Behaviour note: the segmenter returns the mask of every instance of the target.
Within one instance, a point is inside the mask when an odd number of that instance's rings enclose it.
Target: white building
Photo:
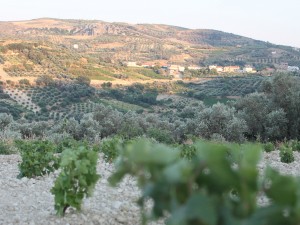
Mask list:
[[[180,72],[184,72],[185,71],[185,67],[181,66],[178,66],[178,71]]]
[[[251,73],[255,72],[252,66],[247,65],[243,68],[243,72],[246,73]]]
[[[126,62],[125,64],[129,67],[142,67],[138,65],[137,66],[137,62]]]
[[[185,69],[185,67],[177,65],[170,65],[168,68],[168,74],[174,76],[176,78],[182,78],[182,76],[181,76]]]
[[[190,66],[189,65],[188,70],[200,70],[202,68],[198,66]]]
[[[224,72],[224,68],[221,66],[217,66],[216,69],[218,73],[220,73]]]
[[[298,72],[299,71],[299,67],[295,66],[288,66],[287,70],[290,72]]]
[[[209,68],[210,70],[215,69],[217,69],[217,66],[215,65],[210,65]]]

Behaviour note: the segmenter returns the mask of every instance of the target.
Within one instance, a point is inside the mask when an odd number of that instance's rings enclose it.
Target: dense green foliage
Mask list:
[[[115,137],[111,138],[103,139],[101,142],[100,150],[104,155],[104,159],[107,161],[111,162],[115,160],[119,154],[119,149],[123,143],[123,140],[118,137]]]
[[[186,159],[190,160],[194,158],[196,154],[196,149],[194,145],[191,145],[185,144],[181,146],[180,147],[180,155],[182,158],[186,158]]]
[[[280,150],[280,158],[281,162],[287,163],[291,163],[295,161],[292,148],[286,145],[282,145],[279,150]]]
[[[11,147],[8,143],[4,141],[0,141],[0,155],[7,155],[12,153],[11,151]]]
[[[269,79],[265,77],[261,76],[250,75],[252,76],[238,77],[227,77],[214,79],[203,83],[198,84],[190,83],[185,85],[190,90],[187,94],[191,97],[202,100],[208,96],[243,96],[254,92],[259,91],[261,85],[263,81]]]
[[[102,96],[107,96],[126,102],[135,104],[146,107],[157,104],[156,98],[158,94],[156,90],[152,89],[145,89],[144,85],[139,84],[135,84],[122,90],[120,89],[111,89],[104,91],[100,92],[101,97]]]
[[[138,202],[142,210],[144,224],[150,220],[155,220],[166,217],[166,224],[179,225],[189,224],[194,225],[200,224],[223,225],[233,224],[262,225],[270,224],[275,225],[294,225],[300,223],[298,205],[300,201],[298,194],[300,179],[282,175],[268,167],[263,179],[259,179],[258,172],[256,166],[259,160],[260,148],[255,145],[211,144],[203,142],[195,144],[195,156],[189,161],[179,158],[180,152],[164,145],[152,143],[145,140],[140,140],[124,147],[116,165],[116,171],[110,178],[111,184],[115,185],[121,181],[125,175],[129,174],[135,176],[142,191],[142,195]],[[271,200],[269,205],[257,207],[257,197],[263,194]],[[150,214],[146,214],[146,203],[149,198],[154,204]]]
[[[275,145],[271,142],[266,143],[264,144],[264,148],[265,152],[270,152],[275,150]]]
[[[25,110],[27,109],[25,109],[18,105],[13,103],[2,101],[0,101],[0,114],[2,114],[4,113],[12,115],[14,118],[15,119],[19,119],[21,114],[27,111]]]
[[[300,149],[300,142],[297,140],[291,140],[289,143],[289,145],[292,149],[294,151],[298,151],[299,153]]]
[[[129,139],[141,136],[146,136],[167,144],[184,143],[191,137],[218,140],[223,140],[242,143],[246,140],[252,141],[273,142],[300,138],[299,106],[300,84],[299,78],[288,75],[279,75],[270,80],[264,81],[260,89],[262,92],[249,94],[233,102],[219,103],[209,106],[193,98],[178,96],[160,101],[156,100],[157,93],[153,92],[153,87],[139,84],[124,88],[94,91],[86,85],[57,81],[50,85],[43,87],[30,88],[26,89],[32,98],[41,108],[41,110],[31,114],[29,119],[27,114],[21,119],[12,121],[5,133],[10,132],[19,133],[22,138],[36,138],[57,139],[61,136],[78,140],[97,141],[114,135],[118,135],[125,139]],[[122,106],[123,101],[132,102],[126,105]],[[34,117],[44,121],[35,122]],[[139,112],[130,111],[131,107]],[[92,101],[85,101],[92,97]],[[0,114],[0,119],[5,114]],[[20,117],[20,113],[14,112]],[[120,97],[122,101],[116,100]],[[124,110],[117,110],[123,107]],[[49,118],[57,121],[50,121]]]
[[[60,164],[61,172],[57,179],[56,179],[54,187],[51,189],[51,193],[55,196],[55,209],[58,215],[63,216],[69,207],[73,207],[80,211],[83,198],[91,196],[97,181],[100,177],[96,171],[97,160],[98,158],[97,153],[91,150],[85,146],[79,146],[75,149],[67,149],[63,151]]]
[[[24,177],[32,178],[33,177],[40,176],[51,173],[58,168],[58,163],[59,159],[54,154],[55,149],[53,144],[48,141],[18,141],[16,144],[20,151],[20,156],[21,154],[22,161],[19,165],[20,174],[18,176],[19,178]]]
[[[278,46],[212,30],[194,31],[176,27],[144,25],[132,26],[117,24],[108,25],[108,34],[98,36],[92,26],[85,26],[85,21],[69,21],[68,26],[72,25],[75,29],[56,28],[26,28],[23,34],[20,26],[19,36],[32,41],[14,43],[4,41],[0,43],[0,63],[10,76],[35,76],[37,86],[31,86],[31,80],[22,79],[17,82],[9,80],[0,82],[0,154],[10,154],[18,147],[22,158],[19,177],[33,177],[48,174],[58,168],[59,160],[61,172],[51,191],[55,199],[55,211],[62,217],[70,206],[80,210],[83,199],[90,196],[100,176],[96,172],[98,150],[107,162],[116,161],[116,173],[109,179],[114,186],[127,174],[134,175],[143,194],[138,202],[142,209],[143,221],[165,219],[167,224],[216,225],[291,225],[300,224],[300,178],[283,176],[269,168],[261,176],[257,168],[260,146],[241,143],[255,141],[264,143],[263,148],[267,153],[279,146],[281,162],[288,163],[294,162],[294,151],[300,151],[300,85],[299,74],[279,75],[272,78],[254,75],[237,77],[218,76],[217,71],[206,68],[198,70],[185,70],[184,78],[201,77],[214,77],[215,79],[200,83],[186,83],[182,81],[171,83],[136,84],[126,87],[108,82],[116,79],[129,80],[172,79],[158,63],[152,68],[132,68],[121,65],[124,58],[132,60],[184,60],[185,65],[202,62],[204,66],[215,63],[222,66],[235,64],[242,67],[250,62],[257,69],[261,70],[284,61],[299,66],[299,51],[290,47]],[[98,90],[90,86],[91,79],[108,81],[101,85],[102,89]],[[262,196],[270,199],[269,205],[257,206],[257,199]],[[81,40],[70,37],[78,34],[91,36]],[[198,138],[217,142],[210,144],[203,141],[192,144]],[[158,94],[178,93],[168,99]],[[148,199],[152,200],[153,208],[148,207]],[[59,43],[49,45],[49,38]],[[31,32],[42,38],[29,37]],[[16,30],[13,24],[6,24],[12,30]],[[145,141],[140,137],[152,138]],[[60,20],[55,26],[64,23]],[[276,49],[276,58],[272,55]]]

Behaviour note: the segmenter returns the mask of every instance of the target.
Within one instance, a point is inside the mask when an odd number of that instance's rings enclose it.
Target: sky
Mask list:
[[[147,23],[153,23],[173,25],[196,29],[214,29],[250,37],[259,40],[268,41],[272,43],[292,46],[300,48],[300,28],[298,23],[300,22],[300,0],[191,0],[104,0],[4,0],[0,0],[0,21],[9,21],[33,19],[46,17],[66,19],[95,19],[110,22]]]

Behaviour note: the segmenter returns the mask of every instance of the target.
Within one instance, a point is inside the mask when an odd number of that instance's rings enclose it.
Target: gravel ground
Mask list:
[[[65,225],[82,224],[87,225],[92,224],[96,225],[130,224],[140,224],[139,216],[140,214],[138,206],[135,203],[139,196],[139,190],[132,178],[127,178],[121,183],[119,187],[115,188],[110,187],[107,180],[113,169],[113,165],[106,163],[102,160],[99,160],[97,169],[99,174],[102,176],[96,186],[93,196],[85,200],[80,213],[69,209],[65,217],[60,218],[55,215],[54,204],[54,197],[49,191],[53,187],[55,178],[58,176],[58,172],[50,175],[33,179],[22,178],[17,180],[18,170],[18,164],[21,160],[19,155],[10,155],[6,156],[0,155],[0,194],[1,198],[0,205],[0,225],[16,224],[43,225],[61,224]]]
[[[18,170],[18,164],[20,161],[20,156],[16,155],[10,155],[6,156],[0,155],[0,224],[7,225],[11,224],[48,225],[56,224],[71,225],[100,225],[129,224],[131,225],[140,224],[140,214],[138,206],[135,203],[139,196],[139,191],[134,180],[128,176],[117,188],[113,188],[108,185],[107,180],[113,170],[113,165],[106,163],[100,158],[97,170],[102,177],[97,184],[93,197],[85,200],[81,212],[77,212],[72,210],[68,210],[66,216],[62,218],[56,217],[54,209],[54,198],[50,191],[58,174],[57,172],[48,176],[32,179],[23,178],[17,180]],[[268,164],[277,169],[283,174],[300,175],[300,154],[295,152],[295,162],[288,164],[280,163],[279,151],[269,153],[264,153],[263,159],[258,166],[261,172]],[[258,200],[262,204],[268,200],[262,198]],[[152,224],[159,224],[157,222]]]

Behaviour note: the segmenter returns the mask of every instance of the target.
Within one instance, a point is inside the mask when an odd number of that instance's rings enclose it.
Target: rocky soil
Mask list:
[[[68,210],[65,218],[60,218],[55,215],[54,204],[54,197],[49,191],[53,187],[55,178],[58,176],[58,172],[50,175],[33,179],[22,178],[17,180],[18,170],[18,164],[21,160],[18,155],[11,155],[5,156],[1,155],[0,158],[0,224],[24,224],[35,225],[45,224],[81,225],[98,225],[127,224],[140,224],[139,215],[139,208],[135,203],[139,195],[139,190],[132,178],[126,178],[119,187],[115,188],[110,187],[107,180],[113,169],[113,165],[106,163],[99,159],[97,171],[102,176],[97,185],[93,197],[85,200],[81,212],[77,212],[72,210]]]
[[[66,216],[62,218],[56,217],[54,209],[54,198],[50,191],[58,174],[57,172],[48,176],[32,179],[23,178],[17,180],[18,170],[18,164],[21,158],[17,155],[10,155],[6,156],[0,155],[0,224],[10,225],[8,224],[49,225],[55,224],[70,225],[103,225],[126,224],[131,225],[140,224],[140,214],[138,206],[135,203],[139,196],[139,191],[134,180],[128,176],[119,187],[113,188],[108,185],[107,179],[113,171],[113,165],[106,163],[100,158],[98,165],[98,172],[102,177],[96,187],[93,197],[85,200],[81,212],[77,212],[72,210],[68,210]],[[279,152],[276,151],[271,153],[264,153],[262,162],[258,165],[261,172],[268,164],[277,169],[284,174],[300,175],[300,154],[295,152],[295,162],[288,164],[280,163]],[[262,197],[259,201],[263,204],[266,200]]]

